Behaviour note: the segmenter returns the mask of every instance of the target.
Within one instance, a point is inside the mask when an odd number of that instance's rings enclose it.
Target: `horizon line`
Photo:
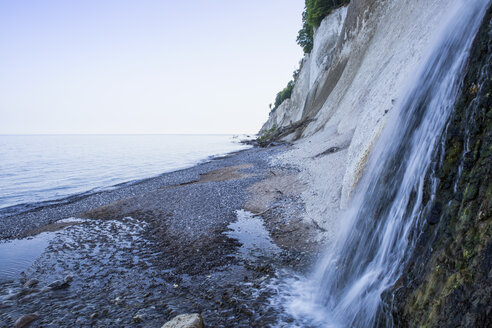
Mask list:
[[[94,136],[115,135],[254,135],[257,133],[0,133],[0,136],[45,136],[80,135]]]

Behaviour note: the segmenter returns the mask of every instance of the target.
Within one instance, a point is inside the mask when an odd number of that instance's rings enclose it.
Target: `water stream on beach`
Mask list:
[[[473,41],[488,5],[488,1],[474,0],[470,1],[460,1],[450,10],[447,20],[442,22],[442,28],[419,72],[409,83],[384,131],[372,152],[365,176],[359,185],[350,208],[343,219],[344,229],[334,247],[326,252],[310,278],[285,279],[282,283],[277,301],[296,321],[287,326],[318,327],[373,327],[383,316],[387,326],[393,326],[390,311],[386,311],[381,295],[403,274],[402,270],[430,210],[429,206],[438,183],[431,169],[431,161],[437,147],[460,88],[462,74]],[[430,201],[426,204],[423,200],[424,179],[429,171],[431,184]]]
[[[281,250],[273,241],[269,234],[268,230],[266,228],[262,219],[245,210],[239,210],[236,212],[238,220],[232,223],[227,227],[232,230],[226,232],[225,234],[230,237],[238,240],[242,245],[238,252],[243,258],[252,258],[267,257],[273,254],[279,254]]]

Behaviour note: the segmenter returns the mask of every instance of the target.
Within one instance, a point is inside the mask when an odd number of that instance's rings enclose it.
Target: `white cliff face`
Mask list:
[[[335,11],[324,19],[316,30],[314,36],[313,48],[310,54],[306,58],[309,62],[309,88],[311,89],[315,83],[320,77],[322,72],[328,67],[330,66],[334,58],[334,53],[347,13],[347,7],[342,7]],[[306,98],[308,90],[306,90],[304,95]]]
[[[262,128],[260,132],[268,130],[274,127],[282,127],[298,121],[302,119],[302,112],[299,108],[303,107],[309,89],[310,75],[310,69],[309,71],[310,64],[309,55],[306,55],[302,63],[302,68],[299,73],[297,80],[292,92],[291,98],[287,99],[272,112],[270,114],[269,118]]]
[[[347,11],[347,7],[342,7],[324,19],[319,28],[315,31],[315,35],[312,53],[306,54],[302,61],[300,71],[290,99],[286,99],[275,111],[271,113],[268,120],[263,126],[261,131],[265,131],[275,126],[280,127],[287,126],[292,123],[299,121],[303,118],[303,111],[308,95],[314,84],[320,76],[323,71],[328,67],[333,59],[333,55],[343,24]],[[290,136],[286,139],[290,139],[294,136]]]
[[[294,89],[297,93],[271,115],[265,126],[273,122],[278,126],[288,125],[290,120],[294,122],[306,119],[315,119],[302,131],[297,131],[301,138],[295,142],[293,149],[274,160],[299,166],[303,176],[312,187],[303,194],[306,206],[308,220],[314,220],[328,231],[328,235],[336,233],[336,224],[340,211],[345,208],[350,199],[350,195],[364,171],[364,167],[372,147],[385,125],[400,92],[418,67],[435,35],[440,21],[454,0],[352,0],[348,6],[338,9],[324,19],[316,33],[312,53],[305,57],[298,83]],[[314,158],[328,149],[333,150],[328,155]]]

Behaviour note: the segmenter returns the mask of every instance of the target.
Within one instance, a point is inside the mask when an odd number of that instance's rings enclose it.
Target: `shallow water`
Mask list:
[[[248,258],[257,258],[280,253],[281,249],[274,243],[264,224],[263,220],[253,215],[253,213],[243,210],[237,210],[237,221],[230,223],[228,228],[232,230],[226,232],[226,235],[237,240],[242,244],[238,252],[241,257]]]
[[[90,326],[92,313],[99,317],[105,316],[99,326],[131,326],[132,317],[138,313],[146,318],[153,325],[157,326],[153,320],[159,321],[163,316],[159,309],[148,305],[147,300],[151,305],[158,304],[157,296],[146,296],[153,286],[165,287],[164,281],[158,277],[165,271],[157,271],[150,263],[156,253],[149,249],[149,242],[140,235],[147,224],[131,218],[125,218],[119,221],[82,220],[78,223],[56,233],[43,233],[33,238],[24,239],[9,245],[10,257],[14,259],[18,256],[31,259],[38,258],[30,264],[18,258],[14,263],[23,262],[25,275],[13,277],[8,281],[0,280],[0,322],[12,323],[24,313],[37,312],[42,314],[41,322],[35,322],[43,327],[48,323],[54,327],[65,326],[69,323],[76,326]],[[68,288],[52,290],[46,286],[57,280],[62,280],[68,275],[72,276],[73,280]],[[22,288],[23,280],[31,278],[39,280],[38,285],[31,289]],[[38,246],[29,242],[38,240],[42,241]],[[123,319],[127,320],[125,324],[120,323]]]
[[[0,281],[6,281],[18,279],[21,274],[29,269],[33,265],[37,258],[41,256],[46,249],[59,233],[56,231],[47,231],[36,235],[21,239],[7,240],[0,241]],[[75,218],[69,218],[57,221],[57,223],[64,224],[74,224],[86,222],[88,220]]]
[[[221,155],[250,147],[239,143],[239,139],[229,135],[51,135],[9,136],[1,135],[0,140],[0,215],[15,214],[15,208],[5,209],[15,205],[32,203],[64,198],[68,196],[95,190],[101,190],[125,182],[155,176],[159,174],[192,166],[213,156]]]
[[[215,327],[229,327],[233,322],[239,327],[247,327],[249,322],[260,322],[254,326],[266,326],[262,323],[274,321],[276,313],[266,306],[270,291],[262,287],[274,273],[274,267],[268,264],[280,260],[280,249],[272,241],[261,219],[246,211],[237,211],[237,220],[229,225],[228,236],[238,240],[241,246],[234,243],[221,245],[227,248],[224,265],[191,274],[180,272],[177,268],[168,265],[166,258],[176,256],[188,247],[176,238],[177,243],[165,250],[153,240],[148,239],[145,230],[149,227],[148,223],[127,217],[120,220],[85,220],[52,234],[47,246],[43,245],[44,250],[29,268],[24,268],[25,274],[8,281],[0,281],[0,322],[10,326],[23,314],[37,312],[41,317],[33,323],[33,327],[88,326],[103,327],[159,327],[173,316],[188,312],[202,312],[208,323]],[[67,287],[56,289],[48,288],[49,284],[68,276],[74,277]],[[40,282],[32,288],[22,287],[26,279],[35,279]],[[186,261],[197,262],[203,254],[192,252]]]
[[[34,262],[44,251],[49,244],[51,240],[55,237],[55,233],[51,232],[45,232],[35,236],[23,239],[18,239],[0,242],[0,280],[11,280],[19,278],[20,273],[28,269]]]

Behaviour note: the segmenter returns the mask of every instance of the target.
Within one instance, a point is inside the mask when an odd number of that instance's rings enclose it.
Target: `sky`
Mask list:
[[[268,117],[269,107],[276,95],[290,80],[302,57],[302,50],[296,43],[297,32],[301,27],[301,15],[304,5],[304,0],[255,0],[245,1],[223,0],[184,0],[180,1],[130,0],[42,0],[0,0],[0,134],[64,134],[175,133],[218,134],[256,133]]]

